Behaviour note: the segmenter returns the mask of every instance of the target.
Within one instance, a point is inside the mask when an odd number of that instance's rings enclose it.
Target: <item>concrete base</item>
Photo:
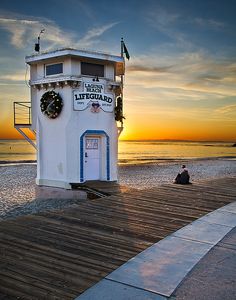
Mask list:
[[[56,187],[61,188],[68,189],[72,189],[71,184],[67,182],[55,180],[44,179],[40,179],[36,178],[36,184],[40,186]]]
[[[36,178],[36,184],[39,186],[44,186],[61,188],[68,189],[72,189],[73,186],[90,186],[93,188],[98,188],[102,187],[102,189],[109,187],[112,191],[114,188],[114,186],[119,186],[119,184],[115,181],[98,180],[92,181],[85,181],[80,183],[76,183],[70,182],[70,183],[62,181],[45,179],[40,179]]]

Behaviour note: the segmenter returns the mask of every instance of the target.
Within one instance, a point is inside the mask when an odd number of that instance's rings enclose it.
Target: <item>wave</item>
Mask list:
[[[119,159],[118,162],[119,165],[123,165],[128,164],[126,165],[136,164],[134,165],[141,164],[161,164],[178,163],[188,162],[195,161],[201,161],[220,160],[236,160],[236,157],[234,156],[219,156],[217,157],[188,157],[182,158],[184,157],[174,158],[142,158],[132,159],[134,158],[126,159]]]
[[[195,146],[200,147],[198,146],[213,147],[234,147],[235,143],[231,142],[205,142],[187,141],[122,141],[122,140],[118,142],[125,143],[127,143],[141,145],[139,144],[146,145],[152,145],[157,146],[166,145],[174,146],[172,145],[181,146]]]

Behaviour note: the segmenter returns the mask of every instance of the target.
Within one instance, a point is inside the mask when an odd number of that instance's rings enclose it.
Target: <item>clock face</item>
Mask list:
[[[49,91],[45,93],[44,93],[41,98],[40,103],[41,112],[47,116],[48,118],[53,119],[57,118],[61,112],[62,111],[63,103],[62,99],[60,95],[54,91]]]

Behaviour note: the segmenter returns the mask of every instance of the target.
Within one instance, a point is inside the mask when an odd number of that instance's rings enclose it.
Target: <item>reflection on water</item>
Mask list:
[[[227,142],[194,142],[160,141],[119,141],[119,163],[126,164],[136,163],[137,164],[154,162],[165,163],[169,161],[184,159],[202,158],[223,157],[236,158],[236,147],[232,147],[233,143]],[[13,161],[36,160],[36,151],[26,140],[0,140],[0,161]]]
[[[0,161],[13,161],[32,160],[36,160],[36,150],[27,141],[23,140],[0,140]]]
[[[164,162],[182,159],[206,158],[217,157],[225,157],[236,158],[236,147],[232,147],[233,143],[219,142],[182,142],[170,141],[166,142],[162,141],[119,141],[119,163],[136,163],[159,162],[163,161]]]

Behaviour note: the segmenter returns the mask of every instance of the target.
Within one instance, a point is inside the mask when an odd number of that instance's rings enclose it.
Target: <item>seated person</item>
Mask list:
[[[178,173],[177,177],[175,179],[174,183],[181,184],[187,184],[191,183],[189,181],[190,177],[185,165],[182,165],[182,169],[183,169],[181,173]]]

